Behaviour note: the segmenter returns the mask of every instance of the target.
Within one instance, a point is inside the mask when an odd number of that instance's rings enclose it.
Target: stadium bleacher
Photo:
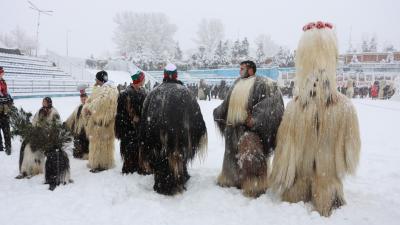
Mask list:
[[[50,95],[55,94],[77,94],[76,86],[83,83],[90,85],[90,82],[77,80],[70,74],[64,71],[54,63],[44,58],[28,56],[17,54],[13,54],[2,52],[0,52],[0,64],[4,69],[6,74],[5,78],[8,84],[10,92],[16,97],[39,96],[42,94]]]
[[[12,54],[0,53],[0,64],[6,72],[9,79],[15,78],[34,79],[58,79],[56,78],[65,79],[72,79],[71,75],[63,71],[51,62],[45,59],[37,57],[33,57],[21,55]]]

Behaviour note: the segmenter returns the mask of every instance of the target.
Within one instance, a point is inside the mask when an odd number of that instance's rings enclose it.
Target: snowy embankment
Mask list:
[[[125,71],[117,71],[107,70],[108,75],[108,79],[114,82],[116,84],[114,85],[123,84],[126,82],[129,84],[132,80],[131,81],[130,73],[129,73]],[[93,74],[94,75],[98,72],[100,71],[98,70],[86,70],[89,72]]]
[[[357,175],[346,179],[344,189],[347,205],[335,211],[330,218],[324,218],[310,210],[310,205],[302,203],[292,204],[281,202],[270,192],[256,199],[250,199],[243,196],[240,191],[234,188],[221,188],[216,185],[216,178],[221,169],[225,143],[216,131],[212,118],[212,111],[221,101],[201,101],[200,105],[207,125],[209,140],[208,154],[203,162],[194,161],[190,170],[191,178],[184,193],[173,197],[162,196],[152,190],[153,176],[128,175],[124,176],[120,174],[122,164],[119,154],[119,143],[116,144],[116,168],[97,174],[90,173],[85,161],[73,159],[69,150],[72,177],[75,183],[58,187],[54,192],[48,191],[48,185],[43,184],[44,176],[40,175],[29,179],[19,180],[13,179],[18,173],[18,162],[20,142],[17,137],[13,142],[13,151],[10,157],[0,151],[0,225],[48,225],[52,224],[84,225],[93,224],[98,225],[149,224],[199,224],[204,225],[219,224],[297,224],[397,224],[400,219],[400,135],[400,102],[386,101],[354,100],[359,116],[362,141],[361,161]],[[64,121],[80,101],[77,97],[66,97],[64,98],[53,98],[54,105],[59,111]],[[14,101],[16,105],[33,112],[38,111],[42,99],[22,99]]]

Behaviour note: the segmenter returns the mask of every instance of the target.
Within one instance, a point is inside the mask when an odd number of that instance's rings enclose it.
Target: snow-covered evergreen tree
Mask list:
[[[290,50],[283,47],[280,47],[279,51],[278,52],[273,58],[273,64],[280,67],[293,67],[294,65],[294,53],[290,52]]]
[[[242,40],[239,51],[239,58],[242,60],[246,60],[249,56],[249,50],[250,46],[248,41],[246,37]]]
[[[369,47],[368,43],[366,39],[365,38],[362,42],[361,46],[362,52],[369,52]]]
[[[239,62],[240,58],[240,51],[241,45],[239,39],[237,39],[234,43],[231,49],[231,63],[233,64],[237,64]]]
[[[176,45],[174,55],[174,59],[178,61],[181,61],[183,57],[183,54],[181,48],[180,50],[179,42],[177,42]]]
[[[264,45],[263,42],[258,42],[260,43],[256,43],[257,47],[256,52],[256,63],[258,64],[262,64],[266,61],[265,60]]]
[[[372,37],[370,40],[369,45],[369,52],[377,52],[377,45],[378,45],[376,37]]]

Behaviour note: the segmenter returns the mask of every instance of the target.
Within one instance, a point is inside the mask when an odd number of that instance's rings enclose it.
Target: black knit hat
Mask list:
[[[103,71],[99,71],[96,75],[96,79],[104,83],[108,81],[108,75],[106,71],[102,70]]]

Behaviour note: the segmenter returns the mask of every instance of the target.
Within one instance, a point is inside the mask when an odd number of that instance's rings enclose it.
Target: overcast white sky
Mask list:
[[[112,40],[115,25],[112,19],[117,12],[128,10],[136,12],[164,12],[178,28],[175,39],[180,42],[182,49],[195,48],[194,38],[198,24],[202,18],[220,18],[225,25],[226,37],[232,39],[248,37],[251,45],[257,35],[263,33],[268,34],[278,44],[294,49],[302,32],[301,28],[307,22],[319,20],[332,22],[336,27],[342,52],[348,47],[351,30],[353,45],[359,44],[363,36],[367,35],[371,36],[375,34],[381,47],[383,43],[393,43],[398,50],[400,46],[400,0],[394,0],[278,0],[273,1],[265,0],[114,0],[107,1],[102,0],[30,0],[41,8],[54,10],[53,16],[41,16],[40,41],[41,50],[50,49],[62,54],[66,54],[66,31],[70,30],[70,42],[69,53],[74,56],[87,57],[91,54],[98,56],[107,51],[115,51],[115,46]],[[35,35],[37,19],[37,14],[29,8],[26,0],[0,0],[0,32],[6,32],[12,30],[18,25],[31,34]]]

